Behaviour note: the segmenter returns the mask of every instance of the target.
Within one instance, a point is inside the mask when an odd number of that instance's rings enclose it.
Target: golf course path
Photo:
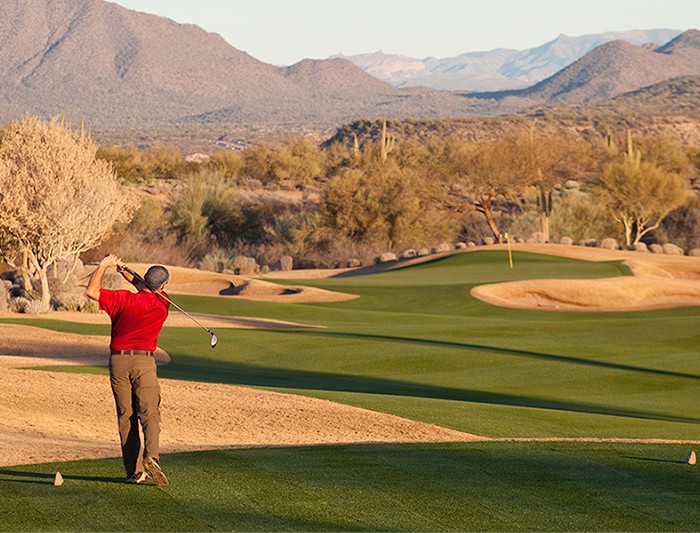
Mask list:
[[[23,325],[0,324],[0,367],[0,462],[0,466],[120,456],[113,400],[108,377],[104,375],[31,370],[32,366],[87,364],[107,365],[108,338],[55,332]],[[481,437],[407,419],[318,399],[230,385],[161,379],[163,401],[161,446],[163,453],[242,447],[352,443],[412,442],[439,442],[485,440]],[[158,358],[168,358],[163,351]]]

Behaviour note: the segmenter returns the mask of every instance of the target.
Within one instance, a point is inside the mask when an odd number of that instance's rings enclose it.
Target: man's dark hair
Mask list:
[[[148,288],[154,291],[159,289],[162,285],[168,281],[170,276],[168,271],[165,267],[158,265],[149,268],[144,277]]]

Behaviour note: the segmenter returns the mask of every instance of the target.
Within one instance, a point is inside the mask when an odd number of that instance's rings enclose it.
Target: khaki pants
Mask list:
[[[128,478],[135,472],[143,472],[143,458],[148,456],[159,460],[160,409],[160,389],[157,377],[155,358],[144,355],[111,355],[109,364],[110,374],[110,381],[116,404],[119,431],[124,467]],[[139,422],[143,430],[144,444],[142,448],[139,428]]]

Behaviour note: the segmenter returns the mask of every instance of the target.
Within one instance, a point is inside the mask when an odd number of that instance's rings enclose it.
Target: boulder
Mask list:
[[[455,249],[458,250],[463,250],[467,248],[467,244],[463,242],[457,242],[455,245]]]
[[[645,243],[641,242],[634,244],[633,249],[636,251],[644,252],[648,252],[650,250],[649,249]]]
[[[619,245],[616,239],[610,238],[606,238],[602,240],[600,244],[600,248],[606,249],[609,250],[615,250],[619,249]]]
[[[691,256],[696,257],[700,257],[700,248],[695,248],[690,250],[689,249],[688,255]]]
[[[235,274],[243,276],[251,276],[256,275],[260,273],[260,266],[256,263],[255,258],[243,256],[235,256],[233,265]]]
[[[433,254],[434,253],[442,253],[449,252],[453,249],[452,248],[449,243],[442,243],[432,249]]]
[[[282,271],[291,271],[293,268],[293,259],[291,256],[285,255],[280,258],[280,267]]]
[[[496,240],[492,237],[484,237],[483,240],[483,244],[486,245],[493,245],[495,241]]]
[[[676,245],[672,243],[667,243],[662,245],[663,251],[665,254],[670,255],[684,255],[684,253],[683,249]]]
[[[560,240],[560,244],[565,245],[569,245],[567,246],[573,245],[574,240],[567,236],[563,236]]]
[[[362,262],[360,260],[356,258],[351,258],[347,263],[347,267],[350,268],[358,268],[362,266]]]
[[[649,250],[653,253],[658,254],[662,254],[664,253],[663,248],[662,246],[656,243],[654,243],[649,245]]]
[[[417,256],[421,257],[424,256],[430,255],[430,251],[426,248],[421,248],[417,250]]]
[[[414,249],[407,249],[401,254],[401,258],[404,259],[408,259],[417,257],[417,251]]]
[[[469,241],[467,244],[467,247],[470,248],[475,248],[476,246],[476,245],[473,241]]]
[[[385,263],[395,261],[397,260],[397,255],[393,252],[385,252],[376,258],[376,262],[379,263]]]
[[[542,232],[534,232],[530,237],[534,240],[531,242],[538,243],[546,243],[547,241],[544,233]]]

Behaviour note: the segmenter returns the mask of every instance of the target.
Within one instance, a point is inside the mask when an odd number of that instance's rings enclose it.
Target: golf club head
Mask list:
[[[211,337],[211,341],[210,343],[212,348],[213,348],[217,345],[218,341],[218,339],[216,335],[212,333]]]

